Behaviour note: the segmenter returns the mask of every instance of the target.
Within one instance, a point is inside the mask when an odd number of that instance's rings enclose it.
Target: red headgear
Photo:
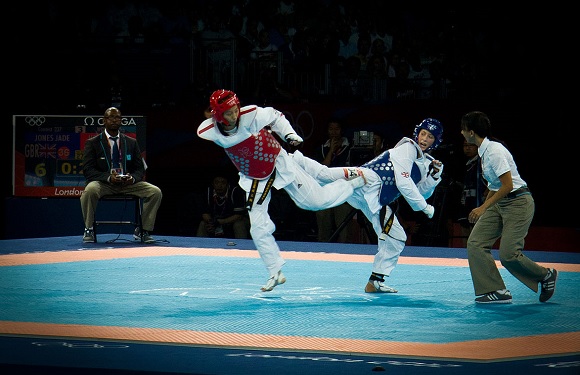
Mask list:
[[[215,90],[210,97],[210,106],[213,117],[219,122],[223,124],[225,120],[223,116],[223,113],[231,108],[231,107],[236,106],[240,107],[240,102],[236,95],[233,91],[223,90]]]

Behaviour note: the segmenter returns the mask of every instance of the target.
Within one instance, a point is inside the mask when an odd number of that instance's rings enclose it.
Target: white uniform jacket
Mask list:
[[[274,133],[284,140],[286,136],[291,133],[296,133],[289,122],[281,112],[271,107],[264,108],[253,105],[249,105],[241,108],[237,131],[227,136],[221,133],[214,119],[210,118],[203,121],[199,126],[197,130],[197,135],[201,138],[212,141],[225,149],[228,149],[243,142],[251,137],[257,137],[263,128],[268,127]],[[282,189],[294,180],[295,166],[289,159],[288,153],[282,148],[276,157],[276,177],[273,186],[277,189]],[[244,190],[249,191],[252,183],[252,178],[240,172],[240,177],[239,184]],[[265,180],[269,177],[268,175],[263,177]]]

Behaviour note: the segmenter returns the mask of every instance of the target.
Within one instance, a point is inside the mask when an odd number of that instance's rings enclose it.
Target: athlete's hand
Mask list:
[[[289,144],[293,146],[299,146],[303,141],[303,139],[298,135],[294,133],[290,133],[285,136],[285,141]]]
[[[431,172],[430,173],[434,180],[438,180],[441,176],[443,169],[443,164],[441,161],[437,160],[433,160],[431,163],[429,168]]]
[[[431,219],[434,215],[435,210],[433,206],[428,204],[422,211],[422,212],[426,214],[429,219]]]

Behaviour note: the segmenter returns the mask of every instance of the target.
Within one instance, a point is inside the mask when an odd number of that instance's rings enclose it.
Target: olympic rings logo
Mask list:
[[[45,342],[32,342],[32,346],[33,345],[41,347],[55,346],[59,347],[76,348],[88,348],[93,349],[112,348],[116,349],[119,348],[124,349],[129,347],[128,345],[107,343],[93,343],[89,342],[85,343],[79,343],[59,342],[47,341]]]
[[[26,117],[25,118],[25,122],[30,126],[36,126],[40,127],[46,121],[45,117],[41,116],[28,116]]]

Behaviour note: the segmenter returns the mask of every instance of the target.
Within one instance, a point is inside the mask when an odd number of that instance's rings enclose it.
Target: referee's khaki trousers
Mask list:
[[[474,287],[475,295],[481,295],[501,289],[507,289],[497,267],[491,251],[492,247],[498,238],[500,238],[499,253],[499,260],[506,270],[534,292],[538,292],[538,283],[547,275],[547,269],[530,259],[522,252],[526,236],[534,215],[535,203],[531,194],[525,194],[514,198],[503,198],[484,213],[476,223],[467,241],[467,250],[469,266]]]

